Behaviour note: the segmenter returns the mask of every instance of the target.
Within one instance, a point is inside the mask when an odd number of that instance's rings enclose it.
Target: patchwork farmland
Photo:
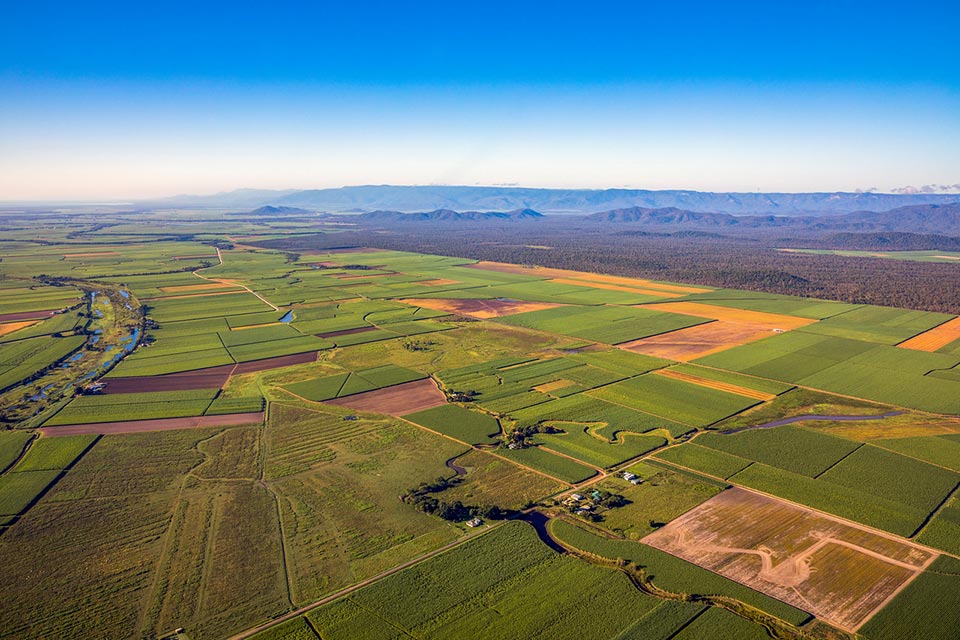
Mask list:
[[[951,619],[936,610],[960,607],[960,582],[950,567],[960,553],[960,340],[953,315],[736,291],[602,274],[367,248],[289,252],[255,245],[311,230],[300,223],[238,222],[213,211],[201,226],[169,223],[169,236],[154,237],[120,218],[77,239],[55,224],[40,252],[15,230],[2,244],[0,291],[0,547],[12,566],[0,578],[5,598],[0,627],[12,637],[169,637],[179,627],[192,640],[236,637],[305,639],[352,638],[383,629],[386,637],[488,637],[801,638],[890,638],[881,623],[909,610],[913,627],[897,637],[943,637]],[[916,606],[936,591],[938,608]],[[342,230],[317,222],[330,237]]]

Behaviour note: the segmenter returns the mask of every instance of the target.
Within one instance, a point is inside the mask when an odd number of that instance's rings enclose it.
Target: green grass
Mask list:
[[[944,505],[924,527],[916,538],[920,542],[935,547],[956,555],[960,555],[960,501],[955,495]]]
[[[0,477],[0,515],[16,515],[24,511],[33,500],[39,495],[60,475],[60,471],[54,470],[52,471],[34,471],[10,472]]]
[[[468,444],[488,444],[497,442],[500,426],[496,419],[486,414],[476,411],[472,411],[458,405],[448,404],[405,416],[406,419],[454,438]]]
[[[5,471],[22,453],[26,445],[32,437],[30,433],[23,431],[0,431],[0,472]]]
[[[323,401],[373,390],[402,383],[423,379],[424,375],[418,372],[393,365],[389,364],[368,369],[307,380],[285,385],[284,388],[301,397],[314,401]]]
[[[905,638],[922,638],[926,640],[948,640],[956,637],[956,632],[960,625],[960,577],[954,568],[948,566],[950,558],[941,557],[922,573],[860,629],[861,635],[871,640],[901,640]]]
[[[553,426],[564,432],[556,434],[537,433],[533,439],[534,443],[598,467],[610,467],[658,448],[666,444],[666,439],[656,435],[641,435],[626,431],[619,432],[619,441],[612,442],[592,432],[591,427],[576,423],[553,422]]]
[[[757,400],[657,375],[644,375],[588,392],[595,397],[693,426],[703,427],[728,417],[757,404]]]
[[[918,437],[887,439],[879,440],[872,443],[876,446],[922,460],[960,472],[960,442],[948,438],[937,436],[923,436]]]
[[[24,458],[14,467],[13,471],[18,472],[30,471],[63,470],[70,466],[96,440],[96,436],[90,435],[77,435],[77,436],[47,437],[39,438],[32,444]]]
[[[688,443],[658,452],[654,457],[717,477],[727,479],[752,464],[750,460],[699,445],[695,443]]]
[[[814,477],[822,473],[859,447],[859,443],[796,426],[788,425],[772,428],[754,429],[732,434],[706,433],[696,438],[696,444],[803,475]]]
[[[567,335],[608,344],[621,343],[707,322],[706,319],[633,307],[586,307],[569,306],[517,314],[499,320],[507,324]]]
[[[865,492],[886,500],[894,500],[908,507],[929,513],[939,505],[960,482],[960,474],[892,452],[868,444],[858,449],[820,476],[820,480]]]
[[[888,483],[876,489],[868,487],[850,487],[793,473],[758,463],[754,463],[730,478],[730,482],[768,493],[858,522],[903,536],[911,536],[927,516],[927,511],[909,507],[900,502],[876,494]]]
[[[528,447],[523,449],[511,450],[505,448],[499,449],[497,453],[532,468],[569,483],[576,483],[596,475],[596,470],[564,457],[553,454],[538,447]]]

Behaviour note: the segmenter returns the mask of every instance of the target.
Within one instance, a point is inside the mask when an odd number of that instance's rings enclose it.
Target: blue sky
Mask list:
[[[836,2],[485,2],[481,3],[429,2],[208,3],[21,2],[1,9],[0,36],[0,199],[125,198],[248,187],[304,188],[370,183],[522,184],[531,186],[673,188],[782,191],[881,189],[960,182],[960,52],[954,31],[960,14],[957,3]]]

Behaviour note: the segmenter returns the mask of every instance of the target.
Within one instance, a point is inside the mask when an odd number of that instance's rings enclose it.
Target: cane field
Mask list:
[[[956,627],[960,600],[960,354],[954,315],[795,297],[336,243],[345,229],[319,218],[253,220],[211,209],[200,223],[173,209],[137,225],[121,213],[94,218],[48,212],[43,242],[10,222],[0,245],[0,485],[1,635],[29,640],[54,637],[303,640],[390,638],[828,639],[947,638]],[[752,531],[751,546],[726,544],[724,553],[762,555],[782,542],[790,548],[775,580],[763,581],[744,569],[714,572],[691,537],[695,525],[732,542]],[[758,512],[745,509],[721,524],[699,519],[715,505],[740,500],[780,514],[812,514],[790,525],[790,540],[762,539]],[[853,546],[909,566],[883,589],[867,570],[830,577],[803,567],[841,565]],[[818,593],[841,581],[851,604],[813,605],[785,592]],[[696,344],[697,336],[720,335],[735,323],[751,338]],[[843,545],[824,539],[826,529],[849,532]],[[876,587],[869,611],[853,600]]]

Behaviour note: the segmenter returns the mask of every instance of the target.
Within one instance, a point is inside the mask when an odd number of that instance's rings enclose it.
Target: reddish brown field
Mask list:
[[[424,410],[445,404],[447,398],[438,388],[433,380],[425,379],[326,401],[326,403],[350,408],[355,410],[399,416]]]
[[[960,317],[951,320],[900,343],[897,346],[904,348],[929,352],[932,352],[957,340],[960,340]]]
[[[723,321],[715,321],[617,345],[618,347],[632,352],[684,362],[692,360],[736,346],[755,341],[773,335],[772,330],[762,326]]]
[[[229,414],[224,415],[114,422],[90,424],[81,424],[46,427],[39,429],[43,436],[54,436],[133,433],[209,427],[250,425],[263,423],[264,417],[264,412]]]
[[[740,488],[732,488],[721,493],[644,538],[642,542],[788,603],[846,631],[855,632],[938,556],[936,552],[884,533],[870,530],[815,511]]]
[[[362,327],[318,334],[314,334],[318,337],[325,338],[331,338],[362,333],[372,331],[376,329],[376,327],[370,326]]]
[[[315,361],[319,352],[312,351],[304,353],[270,358],[235,364],[224,365],[182,372],[153,376],[121,377],[104,379],[104,394],[119,394],[160,391],[172,391],[221,388],[225,385],[231,375],[239,375],[307,363]]]
[[[454,314],[481,319],[487,319],[531,311],[553,308],[564,305],[553,303],[541,303],[512,300],[480,299],[434,299],[413,298],[398,300],[410,305],[448,312]]]
[[[54,315],[55,315],[58,310],[54,309],[55,310],[46,310],[23,312],[19,312],[4,314],[0,314],[0,322],[4,322],[30,320],[36,320],[45,319]]]

